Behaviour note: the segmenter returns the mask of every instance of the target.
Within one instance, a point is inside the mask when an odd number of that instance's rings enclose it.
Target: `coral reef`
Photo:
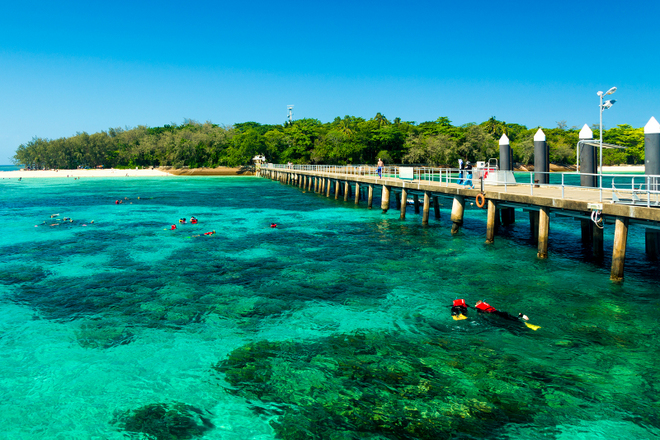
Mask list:
[[[580,402],[571,392],[545,394],[546,374],[541,366],[500,354],[492,349],[475,344],[466,356],[465,347],[454,347],[445,341],[421,340],[415,345],[395,334],[363,333],[354,335],[338,335],[309,344],[289,342],[260,341],[240,347],[215,366],[216,371],[223,372],[232,392],[252,401],[259,398],[266,408],[281,408],[271,423],[279,437],[286,439],[329,438],[400,438],[405,439],[486,438],[510,422],[524,423],[531,421],[540,407],[550,404],[569,410]],[[574,383],[575,377],[566,377],[566,383]],[[554,383],[562,382],[561,378],[552,377]]]
[[[203,412],[199,409],[183,403],[156,403],[143,406],[137,409],[124,412],[116,415],[113,423],[128,433],[134,433],[136,438],[143,438],[139,433],[146,434],[149,439],[160,440],[180,440],[191,439],[203,435],[206,431],[215,428],[209,419],[203,416]]]

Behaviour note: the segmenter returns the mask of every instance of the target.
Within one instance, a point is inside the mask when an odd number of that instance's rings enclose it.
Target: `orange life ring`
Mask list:
[[[480,193],[476,197],[476,203],[479,208],[483,208],[485,205],[485,199],[484,195]]]

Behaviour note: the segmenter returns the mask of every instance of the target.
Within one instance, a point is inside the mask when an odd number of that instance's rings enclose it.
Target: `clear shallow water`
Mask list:
[[[501,230],[493,246],[485,246],[485,211],[469,208],[461,234],[450,236],[449,202],[444,202],[441,220],[424,227],[411,208],[404,223],[393,209],[386,215],[257,178],[194,178],[130,179],[29,179],[0,182],[0,215],[4,232],[0,237],[0,419],[7,439],[126,439],[117,415],[149,405],[179,402],[194,406],[213,425],[199,439],[337,438],[501,438],[614,439],[659,437],[657,315],[659,310],[657,265],[646,262],[642,230],[631,226],[624,284],[609,282],[609,258],[601,265],[591,263],[580,243],[579,222],[552,217],[549,261],[538,261],[530,241],[528,217],[517,211],[517,224]],[[482,298],[501,310],[525,312],[541,329],[536,331],[469,313],[469,320],[452,321],[448,305],[460,296],[472,304]],[[178,218],[197,216],[201,223],[167,230]],[[612,248],[612,225],[607,225],[605,250]],[[49,217],[57,213],[75,220],[58,224]],[[215,229],[214,237],[191,237]]]

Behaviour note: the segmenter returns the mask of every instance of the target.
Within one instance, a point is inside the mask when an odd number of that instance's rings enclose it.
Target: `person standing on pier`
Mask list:
[[[382,169],[384,164],[381,158],[378,158],[377,171],[379,178],[382,178]]]
[[[472,166],[470,162],[471,161],[467,161],[465,168],[467,176],[467,178],[465,182],[465,185],[470,187],[470,188],[474,189],[474,186],[472,180]]]
[[[462,185],[463,183],[463,168],[464,170],[463,164],[463,160],[459,158],[458,163],[459,174],[457,183],[458,185]]]

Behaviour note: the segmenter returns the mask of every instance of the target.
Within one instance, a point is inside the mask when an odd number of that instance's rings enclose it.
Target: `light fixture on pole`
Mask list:
[[[599,104],[600,112],[600,124],[599,128],[600,134],[600,139],[599,143],[600,147],[599,157],[600,155],[599,163],[599,167],[600,181],[599,185],[601,189],[602,187],[603,159],[602,148],[603,139],[602,122],[602,114],[604,109],[609,109],[617,100],[608,100],[603,103],[603,96],[610,95],[616,92],[617,88],[613,87],[606,92],[598,91],[597,94],[600,98],[600,106]]]

